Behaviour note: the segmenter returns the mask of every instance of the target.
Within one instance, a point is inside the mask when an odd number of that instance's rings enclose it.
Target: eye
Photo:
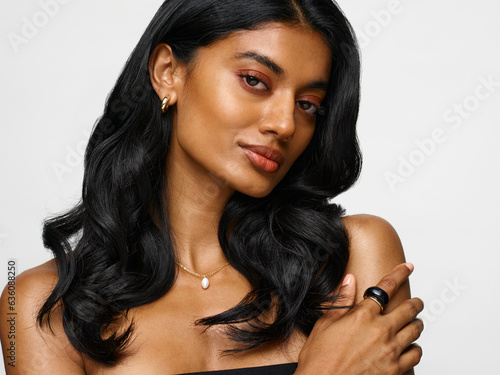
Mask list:
[[[309,115],[314,116],[321,113],[322,108],[313,103],[309,101],[306,101],[302,100],[296,102],[299,107],[305,112]]]
[[[240,77],[242,78],[246,85],[255,90],[262,91],[269,91],[269,87],[260,79],[253,75],[245,74],[241,74]]]

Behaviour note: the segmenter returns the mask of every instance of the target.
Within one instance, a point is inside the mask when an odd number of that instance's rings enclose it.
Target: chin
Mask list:
[[[259,173],[256,173],[251,170],[244,173],[232,174],[230,178],[225,180],[232,189],[248,196],[256,198],[261,198],[265,197],[271,193],[277,185],[281,179],[281,175],[265,176]]]
[[[254,198],[263,198],[270,194],[270,193],[273,190],[269,191],[268,191],[261,193],[260,192],[255,194],[245,194]]]
[[[257,198],[262,198],[270,194],[274,188],[274,186],[263,186],[259,187],[254,185],[255,186],[251,186],[244,188],[237,189],[239,192],[252,197]]]

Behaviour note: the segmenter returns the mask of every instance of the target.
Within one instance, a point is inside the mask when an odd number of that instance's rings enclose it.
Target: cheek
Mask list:
[[[228,74],[221,74],[213,73],[213,79],[199,79],[194,76],[178,102],[178,113],[181,114],[178,118],[177,124],[179,132],[192,137],[202,134],[208,137],[206,141],[212,141],[227,137],[233,134],[231,130],[239,129],[244,126],[241,119],[247,119],[252,115],[251,106],[245,105],[239,97],[237,89],[238,89],[236,80]],[[221,132],[225,132],[225,137]]]
[[[312,140],[315,130],[314,124],[312,124],[302,128],[301,131],[296,134],[297,136],[297,143],[296,143],[294,148],[294,152],[293,152],[295,160],[302,154]]]
[[[289,159],[287,162],[285,167],[279,177],[280,181],[285,176],[296,161],[299,157],[305,150],[311,141],[314,134],[314,125],[310,125],[310,126],[300,130],[295,134],[296,138],[294,138],[295,141],[292,146],[289,150]]]
[[[177,103],[177,114],[174,127],[174,138],[180,147],[189,157],[209,171],[224,179],[235,173],[239,173],[242,168],[237,140],[243,130],[251,125],[253,113],[251,106],[242,101],[234,84],[239,83],[225,79],[218,80],[197,79],[194,77],[179,99]]]

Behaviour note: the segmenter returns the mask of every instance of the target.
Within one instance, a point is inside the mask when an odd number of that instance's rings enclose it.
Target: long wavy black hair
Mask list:
[[[96,123],[85,154],[84,177],[81,201],[67,213],[45,220],[43,234],[44,245],[53,252],[58,268],[58,283],[38,313],[38,324],[50,323],[50,316],[57,304],[62,307],[64,331],[76,349],[103,365],[113,366],[129,353],[126,348],[132,337],[133,321],[127,330],[104,335],[129,309],[153,302],[168,292],[176,279],[175,251],[169,231],[168,210],[164,202],[166,187],[165,167],[171,138],[173,113],[161,114],[159,100],[151,85],[148,62],[154,47],[161,43],[169,43],[176,59],[187,64],[195,58],[198,48],[220,40],[235,31],[256,29],[270,22],[306,26],[322,34],[332,50],[332,65],[329,86],[322,113],[317,117],[315,132],[309,145],[282,180],[267,197],[255,198],[236,192],[227,204],[219,224],[219,242],[227,259],[251,284],[253,289],[234,307],[219,314],[198,320],[197,324],[209,327],[222,324],[231,338],[240,345],[221,354],[228,354],[254,348],[266,343],[284,343],[295,327],[308,336],[341,280],[349,257],[347,233],[340,219],[345,213],[340,206],[331,203],[331,199],[352,186],[360,175],[361,159],[356,132],[360,90],[360,61],[357,43],[352,28],[340,9],[332,0],[166,0],[157,12],[131,55],[107,100],[104,113]],[[274,316],[272,324],[258,318],[272,309]],[[246,328],[236,324],[246,322]]]

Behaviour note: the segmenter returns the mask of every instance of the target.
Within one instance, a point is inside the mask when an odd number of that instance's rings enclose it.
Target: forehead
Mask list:
[[[255,30],[241,30],[232,33],[227,37],[205,48],[205,57],[212,59],[214,63],[235,61],[247,52],[253,52],[267,57],[280,66],[283,70],[284,75],[302,76],[306,80],[328,80],[330,71],[332,58],[330,49],[324,37],[318,32],[302,26],[289,26],[277,23],[269,23]]]

